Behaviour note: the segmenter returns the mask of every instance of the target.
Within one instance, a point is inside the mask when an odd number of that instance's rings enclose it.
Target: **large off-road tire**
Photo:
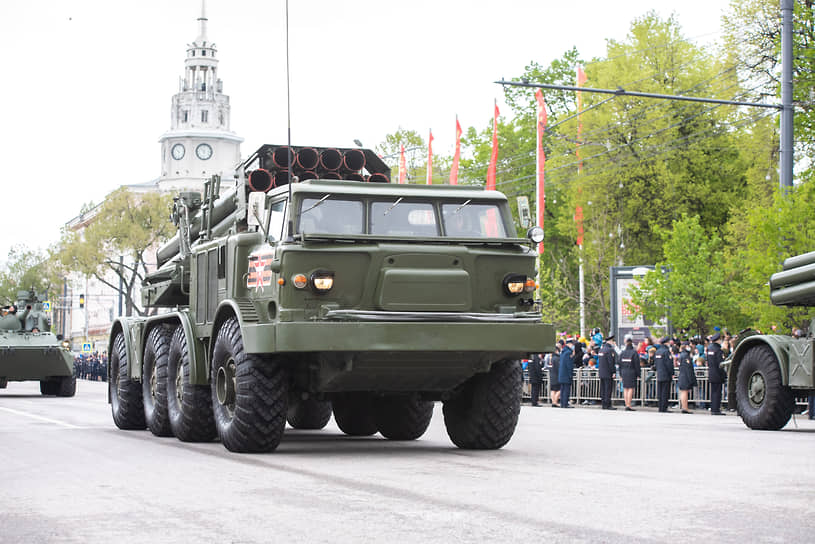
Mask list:
[[[210,397],[212,388],[208,385],[195,385],[190,382],[191,364],[187,339],[182,326],[178,326],[171,339],[167,361],[167,381],[166,385],[168,418],[172,432],[179,440],[187,442],[203,442],[212,441],[216,435]]]
[[[322,401],[314,399],[302,399],[289,404],[287,412],[287,422],[295,429],[309,429],[314,430],[324,428],[330,419],[332,411],[332,407],[330,401]]]
[[[212,404],[218,436],[228,450],[241,453],[264,452],[273,451],[279,445],[285,429],[288,400],[288,372],[279,362],[271,358],[245,352],[240,327],[235,317],[226,320],[220,327],[214,345],[212,361]]]
[[[76,390],[76,377],[74,373],[70,376],[66,376],[59,378],[57,382],[55,382],[56,388],[55,394],[60,397],[71,397],[75,396]]]
[[[46,396],[51,396],[56,395],[57,384],[49,380],[40,380],[40,389],[41,395]]]
[[[373,410],[373,397],[368,393],[355,392],[337,394],[332,400],[332,405],[335,421],[342,432],[351,436],[371,436],[377,432],[377,428]]]
[[[392,440],[415,440],[424,434],[427,429],[432,418],[433,410],[433,401],[423,401],[418,394],[410,395],[391,395],[374,398],[374,417],[378,431],[385,437]]]
[[[146,425],[155,436],[172,436],[169,418],[167,400],[167,374],[169,351],[173,330],[159,324],[151,330],[148,336],[144,351],[142,375],[142,391]]]
[[[516,427],[520,411],[523,373],[519,360],[505,360],[494,363],[489,372],[475,375],[462,385],[455,395],[443,404],[444,419],[448,435],[455,445],[463,449],[497,449],[502,447],[510,440]]]
[[[749,349],[745,354],[740,364],[737,375],[736,391],[739,414],[746,425],[752,429],[769,430],[778,430],[785,426],[793,413],[795,401],[792,389],[783,385],[780,367],[773,351],[767,345],[758,345]]]
[[[118,332],[114,338],[113,347],[109,362],[110,366],[109,387],[113,420],[117,427],[124,430],[140,430],[145,428],[143,402],[140,384],[129,377],[130,362],[126,348],[123,332]]]

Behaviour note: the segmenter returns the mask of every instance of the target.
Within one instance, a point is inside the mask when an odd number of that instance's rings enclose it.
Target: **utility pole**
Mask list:
[[[780,158],[780,186],[783,191],[788,191],[793,185],[793,169],[794,165],[793,152],[794,131],[793,122],[793,84],[792,80],[793,66],[792,36],[793,28],[793,12],[794,0],[781,0],[782,24],[782,73],[781,96],[781,122],[780,127],[781,135]]]

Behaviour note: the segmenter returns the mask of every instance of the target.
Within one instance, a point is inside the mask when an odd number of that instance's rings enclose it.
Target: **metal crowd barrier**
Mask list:
[[[578,404],[600,404],[600,380],[597,368],[583,367],[574,370],[570,398]],[[656,371],[642,367],[640,377],[636,382],[632,405],[639,406],[657,406],[658,399],[657,391]],[[707,367],[696,367],[695,372],[698,385],[692,389],[689,395],[689,408],[702,409],[709,408],[710,396],[710,389]],[[545,368],[539,402],[546,403],[550,402],[549,371]],[[678,368],[675,368],[672,380],[672,385],[670,389],[669,402],[678,404],[679,395],[678,380]],[[623,388],[621,379],[618,372],[612,395],[612,402],[617,401],[623,405]],[[528,371],[524,368],[523,400],[528,401],[531,397],[531,388],[528,377]],[[725,381],[722,388],[722,406],[724,410],[728,407],[727,398],[727,385]],[[806,407],[806,399],[797,399],[797,404],[802,407]]]

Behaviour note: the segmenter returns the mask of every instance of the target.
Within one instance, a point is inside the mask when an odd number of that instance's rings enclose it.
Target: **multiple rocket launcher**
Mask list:
[[[770,277],[770,297],[773,304],[783,306],[815,306],[815,251],[787,258],[782,265],[782,271],[774,274]]]
[[[390,181],[390,168],[371,150],[360,148],[325,148],[263,145],[243,164],[249,188],[253,191],[267,192],[273,188],[288,183],[290,176],[295,177],[300,181],[311,179],[327,179],[386,183]]]

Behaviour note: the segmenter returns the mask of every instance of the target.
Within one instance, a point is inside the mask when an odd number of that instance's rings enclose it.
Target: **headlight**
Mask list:
[[[70,341],[66,340],[63,340],[61,344],[64,349],[69,350],[71,346],[71,345]]]
[[[524,291],[528,293],[536,291],[537,285],[536,281],[532,278],[527,277],[524,286]]]
[[[320,270],[313,273],[311,277],[311,282],[314,290],[318,293],[325,293],[332,289],[334,280],[334,273],[330,271]]]
[[[527,232],[527,237],[533,242],[537,244],[544,240],[544,230],[539,226],[535,226],[530,228]]]
[[[503,287],[505,294],[512,296],[521,294],[524,290],[528,278],[524,275],[516,274],[508,274],[503,281]]]

